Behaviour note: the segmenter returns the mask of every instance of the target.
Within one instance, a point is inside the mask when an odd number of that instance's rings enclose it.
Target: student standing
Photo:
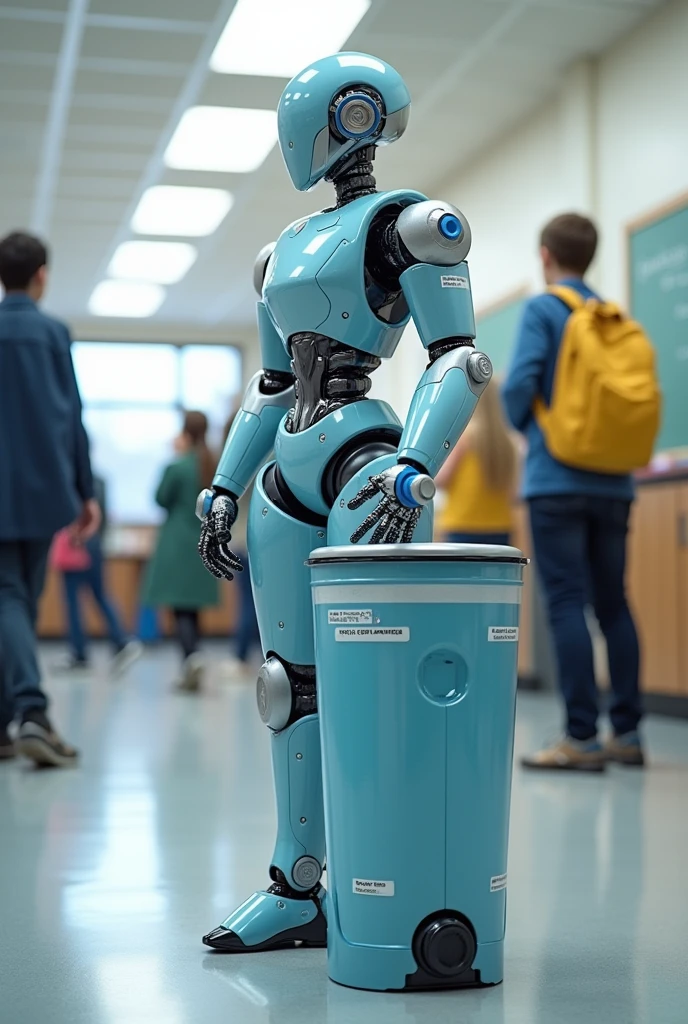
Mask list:
[[[625,593],[626,541],[633,490],[631,475],[582,470],[563,463],[549,452],[543,430],[533,410],[538,398],[551,405],[558,356],[571,311],[570,304],[554,293],[544,293],[528,301],[518,332],[512,364],[503,389],[503,400],[512,425],[526,436],[528,445],[522,494],[529,504],[534,551],[548,609],[558,667],[559,682],[566,707],[565,735],[551,746],[523,759],[523,765],[530,768],[601,771],[609,759],[637,765],[644,763],[638,728],[642,714],[639,690],[639,650],[637,634]],[[584,279],[597,247],[597,230],[590,219],[576,214],[565,214],[552,219],[541,231],[540,252],[544,278],[548,286],[565,286],[584,299],[597,298]],[[595,680],[592,643],[583,612],[591,602],[607,643],[612,695],[609,713],[614,734],[603,744],[597,736],[598,694]]]
[[[142,598],[144,605],[168,607],[173,611],[177,636],[184,659],[183,672],[179,685],[181,689],[192,691],[199,690],[204,668],[198,652],[199,640],[199,610],[219,603],[218,582],[205,568],[198,555],[199,527],[195,512],[195,504],[199,491],[211,484],[216,462],[206,443],[207,418],[201,411],[190,411],[185,414],[181,433],[175,440],[174,445],[178,458],[165,469],[154,499],[168,514],[160,529],[156,549],[148,568]]]
[[[81,418],[81,403],[71,357],[69,331],[65,325],[45,315],[37,306],[46,288],[48,255],[46,247],[38,238],[16,231],[0,241],[0,278],[6,294],[0,305],[0,383],[3,391],[0,403],[0,487],[0,757],[12,757],[16,751],[43,765],[66,766],[74,763],[79,753],[59,736],[47,714],[48,700],[42,689],[37,657],[36,618],[52,536],[71,522],[75,536],[84,543],[98,528],[101,513],[94,497],[88,445]],[[13,745],[6,730],[15,718],[19,723],[17,741]]]
[[[58,534],[51,553],[52,566],[62,573],[68,624],[70,650],[63,660],[55,664],[54,669],[65,672],[89,668],[86,636],[83,625],[80,601],[84,591],[89,592],[98,607],[105,624],[112,647],[112,658],[109,668],[111,676],[120,675],[141,655],[143,648],[141,642],[126,635],[119,613],[107,591],[104,576],[103,538],[106,527],[105,483],[100,477],[94,476],[94,491],[102,513],[102,521],[98,531],[84,546],[73,546],[68,529]]]
[[[497,384],[493,381],[489,384],[478,403],[471,422],[436,477],[437,485],[446,490],[446,501],[439,519],[439,526],[449,542],[460,543],[509,544],[513,525],[512,504],[514,496],[517,457],[515,447],[504,421]]]

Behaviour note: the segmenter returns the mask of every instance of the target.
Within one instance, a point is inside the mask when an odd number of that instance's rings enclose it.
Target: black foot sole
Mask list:
[[[606,768],[606,763],[591,765],[572,764],[562,765],[550,765],[536,764],[525,761],[520,761],[521,767],[529,771],[550,772],[575,772],[583,774],[598,773],[604,772]]]
[[[219,953],[239,954],[263,952],[282,949],[303,948],[325,948],[327,944],[327,926],[324,914],[320,911],[313,921],[294,929],[289,929],[275,935],[261,943],[247,946],[235,932],[220,926],[203,937],[203,943]]]

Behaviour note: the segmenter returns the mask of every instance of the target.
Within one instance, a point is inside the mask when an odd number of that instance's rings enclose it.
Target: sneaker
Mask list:
[[[251,676],[250,664],[235,657],[231,657],[222,661],[219,666],[219,673],[221,678],[228,682],[232,681],[245,680]]]
[[[70,652],[55,660],[51,666],[54,671],[61,673],[66,673],[90,669],[90,664],[87,658],[83,657],[78,657]]]
[[[584,741],[580,741],[568,736],[564,736],[549,747],[521,759],[521,764],[524,768],[547,770],[572,770],[590,772],[602,772],[605,768],[606,755],[604,749],[596,738]]]
[[[608,737],[604,745],[604,753],[607,760],[629,766],[641,767],[645,765],[645,756],[637,730],[619,735],[612,735]]]
[[[177,682],[176,687],[179,691],[186,692],[198,692],[201,686],[204,670],[204,663],[200,654],[196,653],[187,657],[183,666],[182,676]]]
[[[109,669],[111,677],[115,677],[123,675],[136,660],[142,655],[144,648],[142,642],[136,639],[128,640],[115,654],[110,664]]]
[[[78,751],[63,740],[55,731],[45,714],[41,712],[29,712],[24,718],[20,726],[15,744],[16,752],[32,760],[39,766],[66,767],[74,765],[78,758]]]
[[[16,755],[16,750],[15,745],[5,728],[0,728],[0,760],[6,760],[14,758]]]

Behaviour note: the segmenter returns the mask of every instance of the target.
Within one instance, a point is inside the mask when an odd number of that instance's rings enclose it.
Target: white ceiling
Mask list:
[[[143,189],[155,183],[222,186],[235,193],[236,204],[215,235],[200,240],[199,260],[180,283],[169,288],[167,298],[154,320],[162,337],[170,324],[189,332],[216,329],[234,334],[253,319],[252,267],[256,252],[294,218],[330,202],[329,186],[323,184],[313,195],[294,192],[276,147],[259,170],[249,176],[165,170],[161,156],[183,111],[193,104],[275,107],[285,80],[209,73],[207,61],[234,5],[234,0],[43,0],[0,0],[0,232],[30,226],[49,237],[53,250],[53,272],[49,303],[54,312],[83,324],[92,287],[101,279],[116,245],[130,237],[129,220]],[[578,58],[602,51],[659,4],[660,0],[372,0],[372,7],[346,45],[375,54],[395,65],[408,82],[413,100],[409,129],[400,143],[379,153],[376,172],[380,187],[412,186],[429,192],[547,98],[565,68]],[[133,324],[124,320],[118,326],[127,337]]]

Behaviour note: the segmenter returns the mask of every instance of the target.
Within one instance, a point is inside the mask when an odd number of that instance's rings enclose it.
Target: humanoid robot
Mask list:
[[[271,732],[278,829],[268,888],[255,894],[203,939],[206,945],[225,952],[259,951],[282,947],[326,945],[327,925],[321,876],[326,861],[310,578],[305,562],[312,550],[325,544],[429,541],[432,530],[433,478],[465,428],[492,372],[488,357],[474,350],[475,325],[466,257],[472,240],[469,225],[458,208],[407,189],[379,193],[371,170],[377,147],[396,141],[407,127],[411,96],[399,74],[382,60],[361,53],[340,53],[315,62],[289,82],[279,102],[278,119],[280,148],[294,186],[304,192],[323,179],[335,185],[336,204],[291,224],[258,257],[254,271],[263,369],[250,381],[210,489],[199,495],[200,551],[205,565],[216,577],[229,579],[242,568],[230,545],[238,501],[260,467],[249,514],[248,549],[265,662],[258,677],[258,711]],[[416,391],[404,426],[387,403],[367,398],[371,373],[394,352],[411,316],[428,354],[428,365]],[[274,460],[262,467],[273,448]]]

